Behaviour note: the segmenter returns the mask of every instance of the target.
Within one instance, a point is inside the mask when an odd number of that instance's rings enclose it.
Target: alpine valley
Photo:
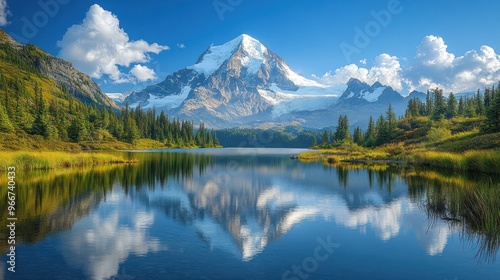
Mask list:
[[[353,78],[344,85],[332,87],[306,78],[293,71],[284,60],[257,40],[244,34],[222,45],[209,47],[199,58],[196,63],[167,76],[161,83],[149,86],[142,90],[130,93],[126,96],[114,96],[115,103],[123,106],[127,104],[133,108],[140,107],[144,109],[156,108],[156,112],[164,111],[170,116],[205,124],[208,127],[217,129],[234,127],[265,128],[294,124],[307,128],[321,129],[331,127],[341,114],[349,117],[351,126],[366,126],[370,115],[376,117],[385,112],[391,103],[397,116],[404,114],[408,100],[415,97],[425,100],[425,93],[413,92],[405,97],[391,88],[376,82],[372,86]]]

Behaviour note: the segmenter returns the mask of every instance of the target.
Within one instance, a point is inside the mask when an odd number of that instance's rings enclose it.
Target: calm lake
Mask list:
[[[373,165],[349,165],[325,166],[320,163],[302,163],[289,157],[304,150],[284,149],[200,149],[196,150],[165,150],[126,152],[126,156],[140,160],[139,164],[31,172],[18,171],[16,176],[17,190],[16,253],[15,273],[8,271],[7,222],[6,174],[2,174],[0,211],[2,215],[0,279],[367,279],[500,279],[499,181],[499,177],[443,173],[432,170],[417,170],[407,166]]]

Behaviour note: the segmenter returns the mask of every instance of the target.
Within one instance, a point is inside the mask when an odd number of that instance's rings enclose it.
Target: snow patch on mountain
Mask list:
[[[115,101],[119,101],[121,102],[128,96],[122,93],[105,93],[108,97]]]
[[[311,111],[315,110],[326,109],[337,101],[341,93],[345,91],[346,85],[331,87],[302,86],[296,91],[288,91],[280,89],[276,84],[272,84],[268,89],[258,89],[259,94],[271,104],[273,105],[272,114],[274,118],[288,113],[302,111]]]
[[[185,86],[181,91],[180,95],[170,95],[163,97],[159,97],[153,94],[149,94],[149,100],[147,105],[143,106],[143,109],[147,109],[160,108],[170,110],[168,109],[173,109],[178,107],[185,101],[189,94],[191,90],[191,86]],[[140,103],[139,102],[130,105],[131,109],[137,107]]]
[[[387,87],[378,87],[380,88],[376,88],[373,92],[368,92],[370,91],[363,92],[361,97],[369,102],[373,102],[377,101],[380,96]]]
[[[257,40],[245,34],[244,34],[220,46],[211,46],[203,56],[201,62],[186,68],[192,69],[201,74],[203,74],[208,77],[220,68],[224,62],[230,59],[233,54],[235,53],[239,46],[241,46],[243,51],[248,55],[240,57],[242,66],[247,68],[249,73],[256,74],[263,63],[266,63],[265,59],[265,55],[267,52],[267,48]]]
[[[283,69],[287,78],[292,81],[295,85],[300,86],[309,86],[322,88],[326,88],[330,86],[328,86],[306,78],[298,74],[292,70],[286,65],[283,65],[284,69]]]
[[[240,36],[222,45],[218,46],[211,46],[203,56],[201,62],[186,68],[191,69],[195,71],[208,77],[220,68],[222,64],[226,61],[232,56],[236,49],[242,41],[242,36]]]
[[[249,36],[244,34],[245,35],[241,35],[242,39],[241,43],[243,51],[249,55],[241,58],[242,66],[246,67],[248,72],[253,74],[257,73],[261,66],[266,63],[265,56],[267,52],[267,48],[262,44],[258,41]]]

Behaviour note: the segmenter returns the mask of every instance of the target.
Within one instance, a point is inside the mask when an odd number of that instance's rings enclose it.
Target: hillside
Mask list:
[[[121,109],[103,93],[91,78],[75,69],[70,63],[46,53],[36,46],[19,44],[0,29],[0,150],[64,150],[99,149],[130,149],[140,147],[147,148],[187,146],[213,146],[218,142],[211,132],[203,130],[195,135],[193,124],[187,121],[169,120],[166,115],[143,111],[139,108],[132,111],[128,107]]]

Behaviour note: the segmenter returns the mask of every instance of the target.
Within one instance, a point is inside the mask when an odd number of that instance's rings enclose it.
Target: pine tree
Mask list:
[[[475,96],[476,110],[476,115],[479,116],[483,116],[486,114],[485,110],[483,97],[479,89],[478,88],[477,93]]]
[[[10,120],[6,111],[4,107],[0,101],[0,132],[10,132],[14,130],[14,127]]]
[[[472,118],[476,117],[477,115],[477,107],[475,103],[475,98],[466,98],[465,107],[465,117]]]
[[[377,121],[376,125],[377,135],[375,144],[377,145],[381,145],[390,141],[389,131],[387,122],[383,115],[380,115]]]
[[[341,115],[340,117],[339,115],[337,127],[334,136],[334,141],[338,144],[339,144],[343,142],[348,142],[352,141],[352,138],[349,131],[349,123],[347,115],[343,116]]]
[[[485,112],[486,114],[491,104],[492,96],[492,91],[494,91],[494,87],[493,85],[493,89],[486,88],[485,90],[484,97],[484,104]]]
[[[353,140],[356,144],[361,145],[363,144],[364,138],[364,136],[361,127],[359,127],[359,126],[355,128],[353,136]]]
[[[31,133],[33,134],[40,135],[46,138],[49,136],[49,128],[48,117],[45,100],[44,99],[40,88],[36,84],[35,86],[35,118],[31,128]]]
[[[133,117],[129,115],[125,123],[124,129],[125,139],[126,142],[134,144],[140,137],[140,132],[135,121]]]
[[[312,148],[314,148],[318,145],[316,137],[316,135],[314,135],[313,138]]]
[[[328,131],[325,130],[322,137],[322,142],[321,146],[323,147],[327,147],[328,146],[330,141],[330,137]]]
[[[397,129],[396,122],[396,118],[395,114],[393,110],[392,104],[389,104],[388,111],[387,109],[386,115],[387,125],[388,141],[392,141],[396,136],[396,127]]]
[[[370,116],[368,127],[366,132],[364,141],[365,145],[370,147],[375,145],[376,139],[376,130],[374,121],[372,116]]]
[[[440,89],[437,88],[433,91],[434,95],[434,106],[431,116],[433,120],[440,120],[444,118],[447,110],[447,108],[443,93],[444,92]]]
[[[420,99],[416,98],[412,98],[414,99],[410,99],[407,105],[407,109],[405,115],[408,118],[416,117],[420,116],[422,109],[422,105]]]
[[[432,94],[429,90],[427,90],[425,112],[424,116],[430,116],[434,110],[434,106]]]
[[[484,125],[485,129],[484,127],[485,132],[493,133],[498,132],[500,132],[500,97],[497,92],[492,101],[491,105],[487,112],[486,119]]]
[[[458,103],[458,115],[461,116],[465,116],[466,108],[465,108],[466,106],[465,101],[463,96],[461,96]]]
[[[457,117],[458,115],[457,101],[454,94],[452,93],[451,92],[448,98],[447,105],[446,118],[449,119]]]

